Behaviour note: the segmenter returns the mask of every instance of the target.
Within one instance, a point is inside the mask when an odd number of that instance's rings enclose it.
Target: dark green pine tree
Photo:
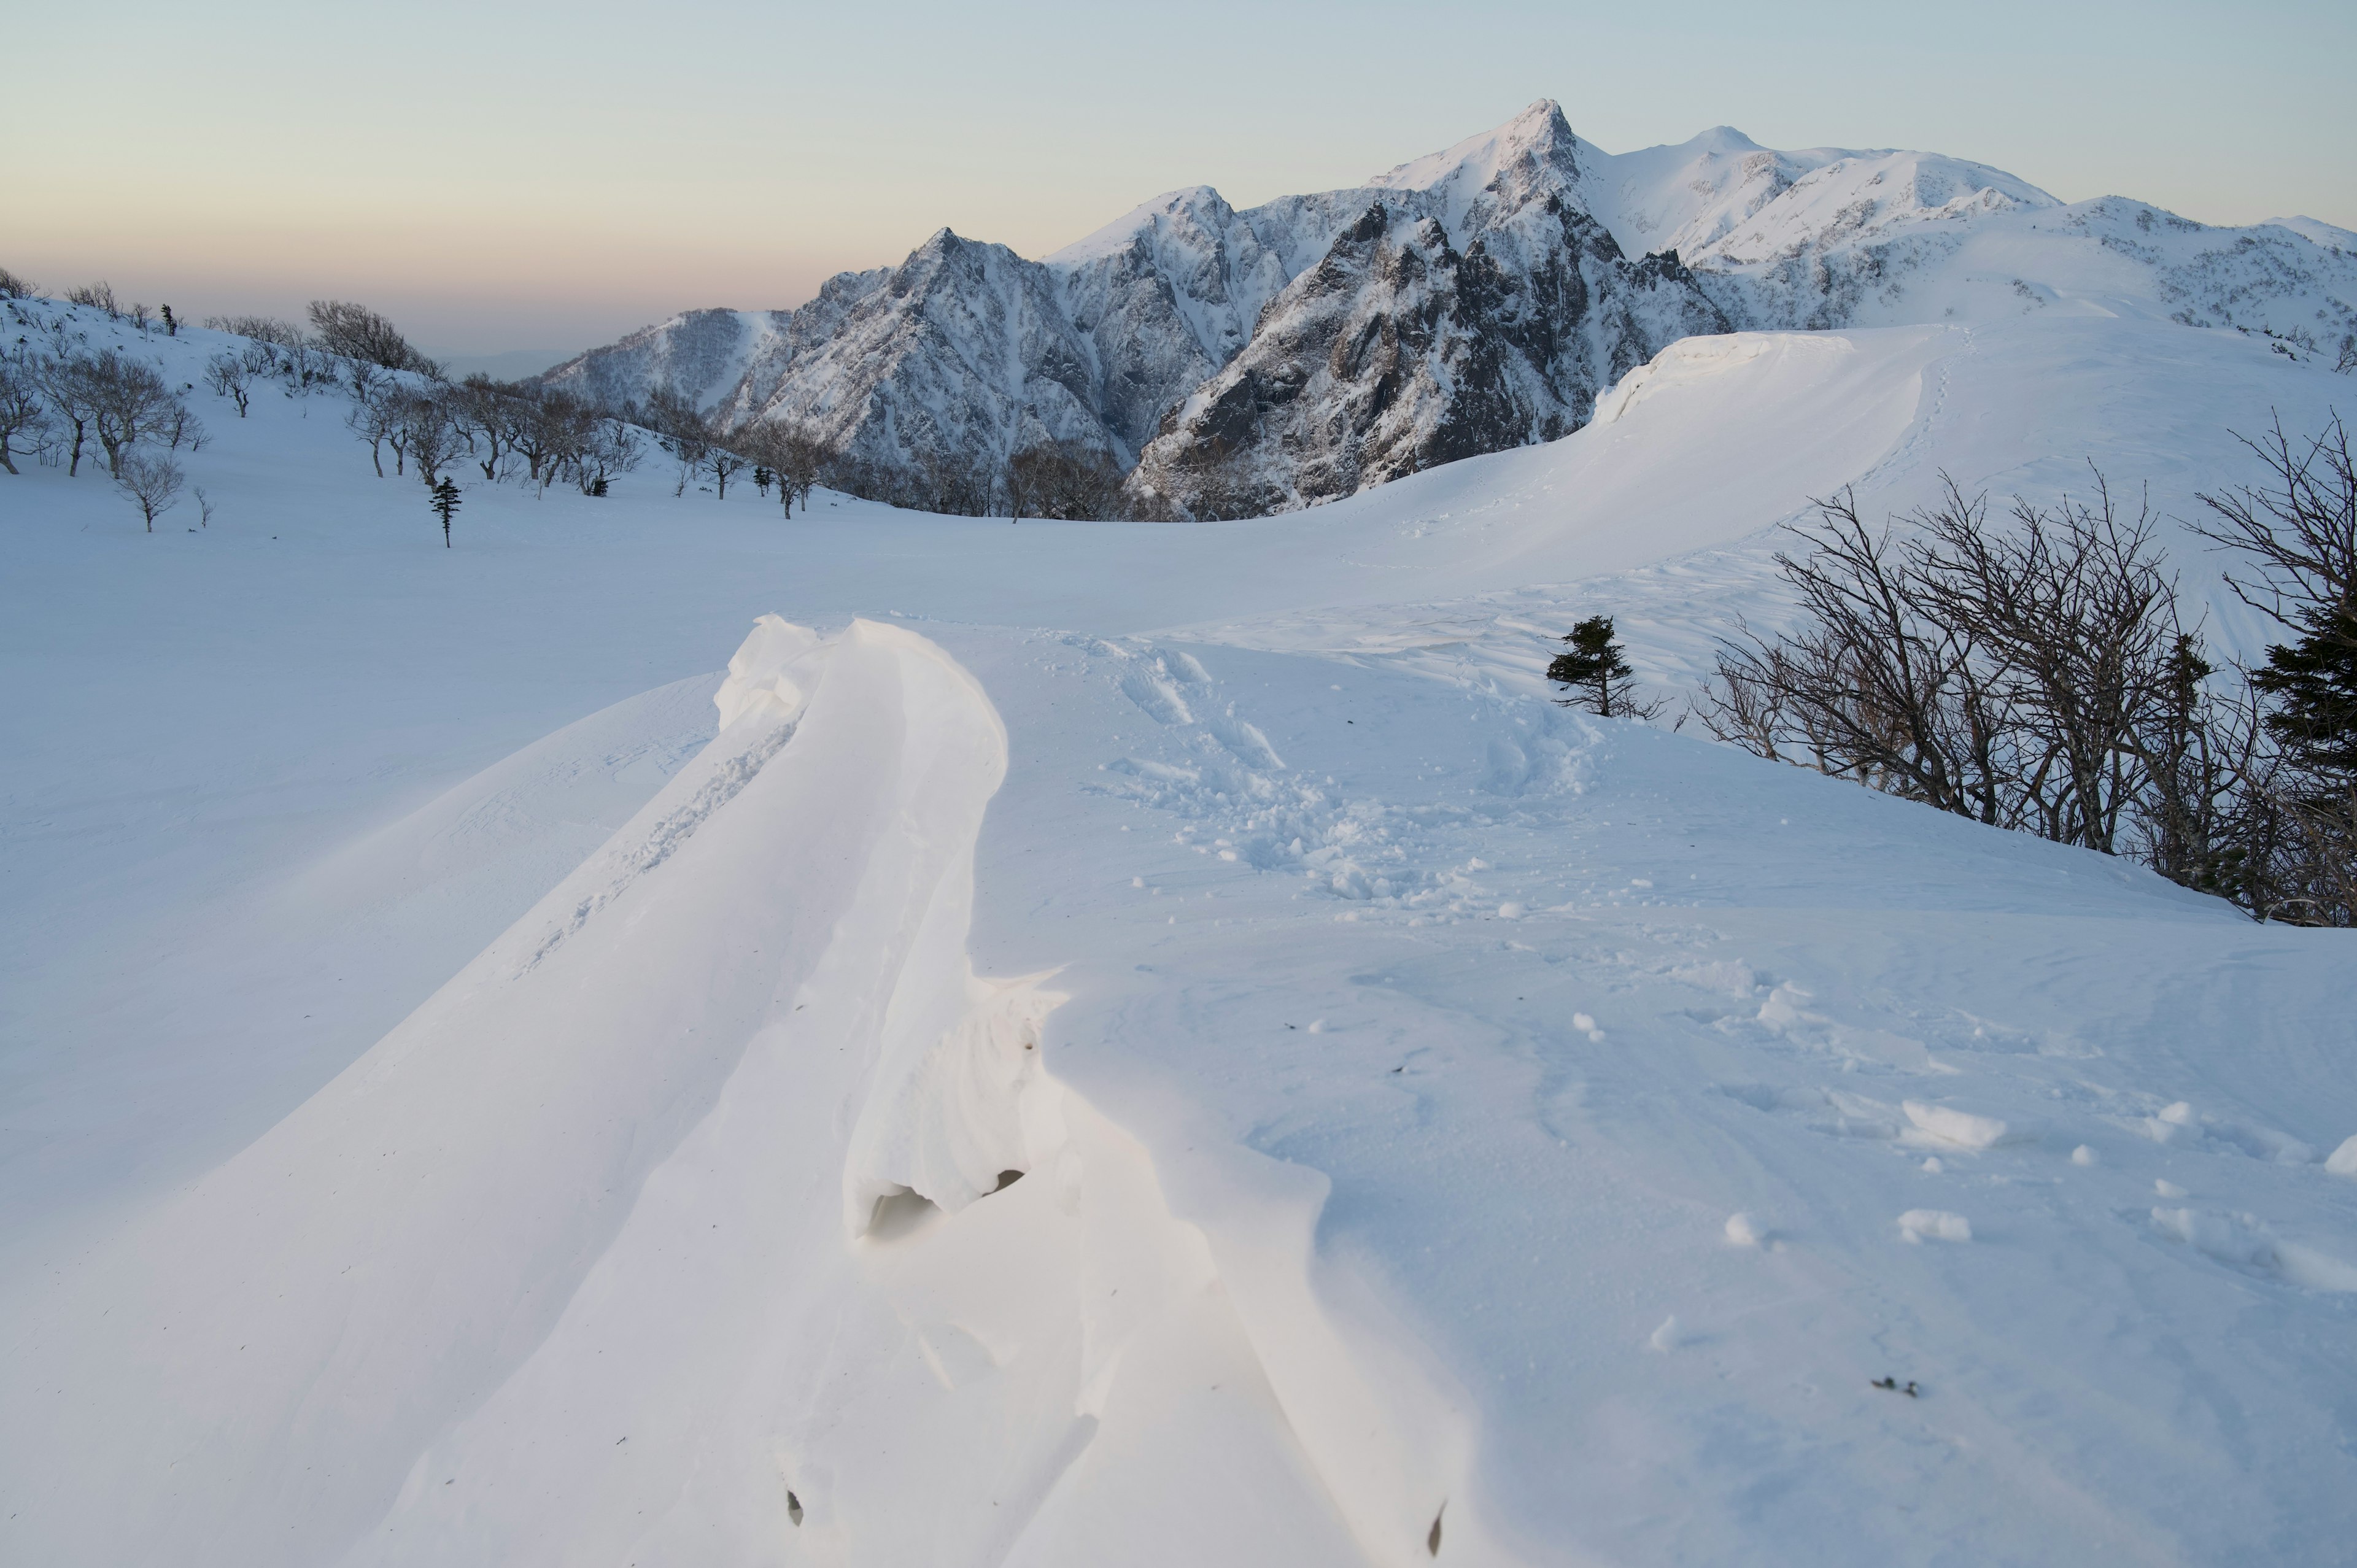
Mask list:
[[[2270,647],[2266,664],[2253,673],[2252,684],[2275,700],[2265,724],[2295,768],[2329,791],[2357,782],[2357,606],[2344,606],[2335,613],[2303,617],[2311,629],[2295,643]]]
[[[1581,705],[1606,718],[1629,712],[1624,685],[1632,673],[1614,636],[1614,622],[1611,617],[1597,616],[1579,622],[1563,640],[1571,646],[1569,651],[1555,656],[1546,671],[1547,679],[1574,688],[1574,695],[1559,700],[1564,705]]]
[[[766,499],[767,492],[771,483],[775,481],[775,477],[766,466],[756,466],[754,472],[754,481],[757,486],[757,490],[761,498]]]
[[[451,523],[453,516],[460,505],[460,493],[457,485],[447,476],[436,482],[430,491],[430,507],[440,519],[445,532],[446,549],[450,547]]]

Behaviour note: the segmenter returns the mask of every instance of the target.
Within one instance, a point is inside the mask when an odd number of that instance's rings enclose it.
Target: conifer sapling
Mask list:
[[[1570,645],[1569,650],[1555,656],[1546,669],[1546,679],[1575,688],[1573,696],[1557,700],[1564,705],[1580,705],[1601,716],[1652,717],[1652,708],[1631,702],[1625,687],[1633,673],[1614,637],[1614,620],[1609,616],[1595,616],[1580,622],[1562,640]]]
[[[446,476],[438,480],[432,488],[430,504],[432,510],[439,517],[445,532],[446,549],[450,547],[451,522],[454,514],[460,505],[460,493],[457,485]]]

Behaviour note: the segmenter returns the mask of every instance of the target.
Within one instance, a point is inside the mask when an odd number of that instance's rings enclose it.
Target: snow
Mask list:
[[[2007,326],[2028,318],[2129,318],[2233,330],[2301,365],[2335,366],[2357,337],[2357,235],[2301,217],[2245,228],[2212,228],[2119,196],[2070,204],[2005,171],[1934,152],[1889,149],[1766,149],[1725,125],[1680,143],[1611,155],[1577,136],[1561,105],[1541,99],[1502,125],[1343,189],[1281,197],[1240,212],[1207,185],[1165,192],[1040,262],[942,230],[896,266],[840,274],[793,312],[690,311],[546,371],[546,379],[619,401],[671,384],[726,419],[804,423],[861,458],[902,469],[944,461],[994,465],[1043,440],[1072,441],[1139,470],[1132,488],[1194,501],[1201,476],[1183,471],[1216,441],[1232,480],[1285,506],[1314,505],[1461,453],[1527,445],[1578,424],[1627,366],[1690,331]],[[1494,278],[1460,290],[1451,279],[1477,242]],[[1586,222],[1572,239],[1555,204],[1604,228],[1623,255],[1616,260]],[[1422,321],[1394,365],[1390,344],[1401,321]],[[1692,271],[1628,264],[1669,251]]]
[[[2040,317],[1689,343],[1631,378],[1609,423],[1280,520],[1170,528],[926,518],[823,494],[804,516],[630,475],[609,499],[472,486],[447,552],[412,480],[374,480],[333,399],[198,402],[214,439],[184,462],[218,507],[147,534],[101,480],[0,474],[0,1556],[13,1562],[1146,1563],[2309,1561],[2357,1531],[2346,1417],[2357,1359],[2357,1076],[2347,1072],[2348,933],[2262,927],[2126,864],[1986,829],[1672,733],[1555,707],[1537,672],[1571,618],[1610,611],[1652,688],[1686,686],[1732,612],[1773,624],[1772,527],[1846,483],[1874,517],[1959,481],[2048,497],[2098,464],[2173,516],[2250,470],[2229,429],[2312,428],[2351,383],[2238,335],[2138,317]],[[2254,639],[2190,547],[2179,562],[2228,647]],[[190,381],[211,338],[124,339]]]
[[[1919,1243],[1927,1239],[1954,1242],[1967,1242],[1973,1240],[1972,1227],[1965,1217],[1945,1210],[1918,1208],[1909,1210],[1899,1217],[1898,1222],[1901,1240],[1910,1243]]]

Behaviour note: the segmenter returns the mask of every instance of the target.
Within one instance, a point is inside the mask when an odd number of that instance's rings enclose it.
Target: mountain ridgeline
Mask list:
[[[2117,197],[2069,205],[1999,170],[1910,152],[1770,151],[1723,127],[1680,145],[1610,156],[1575,136],[1555,102],[1540,102],[1501,128],[1351,188],[1236,209],[1206,186],[1168,193],[1044,261],[941,230],[898,266],[839,274],[794,311],[694,310],[555,367],[540,379],[617,405],[668,386],[729,427],[767,420],[806,429],[834,453],[840,485],[933,510],[978,510],[1017,456],[1047,448],[1125,473],[1128,506],[1136,515],[1231,519],[1316,505],[1444,462],[1559,437],[1588,422],[1598,395],[1678,338],[1745,328],[1817,329],[2059,312],[2169,317],[2187,326],[2265,333],[2287,358],[2357,367],[2357,236],[2309,220],[2217,230]]]

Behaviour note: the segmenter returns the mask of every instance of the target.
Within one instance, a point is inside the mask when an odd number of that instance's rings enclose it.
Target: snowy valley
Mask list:
[[[2341,1563],[2357,1552],[2357,1071],[2352,931],[2261,923],[2132,862],[1987,827],[1673,728],[1730,627],[1790,625],[1779,530],[1846,487],[1876,523],[1941,493],[2143,493],[2212,650],[2255,658],[2272,635],[2186,526],[2205,493],[2266,478],[2237,434],[2319,431],[2351,404],[2357,239],[2321,227],[2210,231],[2124,199],[2066,205],[1994,170],[1922,154],[1768,153],[1727,131],[1618,158],[1577,142],[1553,104],[1361,188],[1234,210],[1206,188],[1165,197],[1044,263],[948,234],[788,314],[692,313],[550,373],[614,399],[669,383],[742,418],[807,420],[876,461],[1065,439],[1107,451],[1192,510],[1209,485],[1253,516],[1150,524],[931,515],[822,489],[802,509],[640,471],[611,491],[468,482],[447,547],[414,473],[379,479],[337,392],[259,388],[247,413],[199,389],[222,333],[161,334],[46,299],[10,302],[9,337],[117,349],[186,390],[210,435],[178,459],[204,492],[144,527],[91,459],[0,478],[0,1556],[24,1563],[984,1565]],[[1659,724],[1575,713],[1543,676],[1573,622],[1613,614]]]

